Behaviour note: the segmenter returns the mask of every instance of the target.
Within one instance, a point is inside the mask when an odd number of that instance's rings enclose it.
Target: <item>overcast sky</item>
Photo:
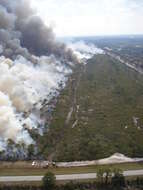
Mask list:
[[[133,34],[143,34],[143,0],[31,0],[33,5],[37,10],[38,14],[42,17],[46,24],[52,25],[57,36],[81,36],[98,35]]]

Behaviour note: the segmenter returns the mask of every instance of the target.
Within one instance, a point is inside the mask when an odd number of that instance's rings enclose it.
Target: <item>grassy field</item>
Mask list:
[[[143,169],[143,163],[127,163],[123,164],[116,164],[105,166],[107,165],[99,166],[95,165],[91,166],[81,167],[61,168],[52,168],[46,169],[40,168],[36,168],[30,167],[32,168],[26,167],[22,168],[17,166],[11,167],[6,167],[0,166],[0,176],[21,176],[40,175],[44,175],[46,172],[51,171],[56,174],[70,174],[87,173],[95,173],[100,167],[107,168],[105,167],[115,168],[119,168],[123,170],[130,170]]]

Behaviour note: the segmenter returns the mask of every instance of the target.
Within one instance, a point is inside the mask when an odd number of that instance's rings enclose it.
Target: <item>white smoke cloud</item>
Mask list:
[[[42,107],[41,103],[45,98],[48,103],[61,88],[61,82],[64,86],[67,79],[67,75],[71,73],[71,69],[57,61],[53,56],[50,57],[37,57],[38,62],[39,63],[35,65],[24,58],[20,56],[17,60],[13,61],[4,57],[0,57],[0,150],[4,149],[4,143],[7,139],[11,139],[15,142],[18,143],[22,141],[27,145],[32,143],[32,139],[25,128],[31,129],[37,127],[39,123],[43,121],[40,119],[40,113],[39,109]],[[23,117],[24,113],[27,113],[27,117]]]
[[[90,43],[87,44],[83,41],[79,41],[71,43],[68,44],[69,48],[71,48],[77,56],[79,59],[90,59],[93,55],[98,54],[102,54],[105,52],[101,49],[96,47],[94,44]]]
[[[38,57],[34,56],[33,58],[37,60],[37,63],[32,63],[22,56],[19,55],[14,61],[8,59],[3,56],[0,57],[0,151],[7,148],[7,140],[10,139],[19,144],[23,142],[27,145],[35,143],[28,132],[28,130],[37,128],[41,134],[42,127],[45,123],[46,117],[41,116],[41,110],[44,106],[42,102],[46,100],[46,109],[48,109],[48,104],[52,98],[58,95],[60,90],[65,86],[68,76],[72,71],[70,67],[67,63],[62,63],[58,60],[53,55],[49,56],[44,56]],[[69,45],[80,58],[89,58],[98,53],[104,53],[101,49],[96,48],[92,43],[88,45],[83,42],[78,42]],[[41,129],[38,128],[40,123]]]
[[[11,139],[17,143],[24,142],[27,144],[33,143],[32,142],[32,140],[29,135],[28,132],[23,130],[21,125],[16,116],[16,113],[14,107],[13,108],[12,103],[7,95],[2,92],[0,92],[0,135],[1,139],[5,140],[10,139]],[[4,149],[3,148],[3,143],[0,143],[0,150]]]
[[[39,131],[41,135],[44,124],[49,121],[47,121],[49,110],[51,111],[54,107],[55,103],[51,107],[48,104],[53,97],[57,97],[60,91],[65,85],[67,79],[67,75],[72,72],[70,68],[74,67],[74,63],[78,63],[78,59],[66,45],[60,42],[57,42],[54,34],[52,28],[46,25],[30,5],[30,1],[24,0],[0,0],[0,77],[0,151],[8,148],[9,143],[14,145],[10,153],[11,155],[15,145],[12,141],[7,141],[10,139],[19,144],[22,142],[27,145],[34,143],[30,136],[30,129],[37,128],[36,132]],[[9,152],[8,150],[4,152],[6,156]],[[17,152],[20,151],[16,146]]]

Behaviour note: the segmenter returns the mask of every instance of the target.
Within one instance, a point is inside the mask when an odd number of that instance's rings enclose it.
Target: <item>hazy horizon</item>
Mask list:
[[[129,38],[136,37],[143,37],[143,33],[139,34],[110,34],[96,35],[85,35],[75,36],[77,35],[73,36],[57,36],[57,38],[89,38],[87,37],[92,38],[92,37],[95,38],[103,38],[106,37],[104,38],[108,37],[106,38],[110,37],[108,38],[113,37],[118,37],[116,38],[121,37],[131,37]]]

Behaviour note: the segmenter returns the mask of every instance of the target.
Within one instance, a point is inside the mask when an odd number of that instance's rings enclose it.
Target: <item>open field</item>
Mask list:
[[[46,169],[42,168],[26,167],[21,168],[21,166],[15,164],[14,166],[8,167],[4,167],[4,165],[0,165],[0,176],[22,176],[39,175],[44,175],[47,171],[51,171],[56,174],[58,175],[61,174],[71,174],[88,173],[95,173],[98,169],[100,167],[121,168],[119,169],[126,170],[134,170],[143,169],[143,163],[127,163],[125,164],[115,164],[107,166],[106,165],[100,166],[95,165],[91,166],[81,167],[61,168],[52,168]]]

